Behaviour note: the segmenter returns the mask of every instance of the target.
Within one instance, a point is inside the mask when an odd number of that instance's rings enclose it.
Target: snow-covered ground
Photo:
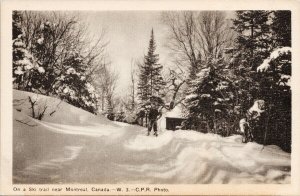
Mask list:
[[[266,146],[263,150],[261,145],[254,143],[241,144],[241,137],[236,135],[226,138],[211,134],[204,134],[193,131],[179,130],[175,132],[171,131],[159,130],[159,136],[146,136],[146,128],[108,120],[101,116],[96,116],[56,99],[19,91],[14,91],[13,158],[13,178],[15,183],[61,183],[65,184],[72,183],[109,183],[163,183],[167,184],[172,183],[184,184],[199,183],[290,183],[290,154],[275,146]],[[38,99],[37,104],[41,105],[45,104],[49,107],[46,114],[42,121],[33,119],[28,115],[31,111],[27,96],[32,96]]]

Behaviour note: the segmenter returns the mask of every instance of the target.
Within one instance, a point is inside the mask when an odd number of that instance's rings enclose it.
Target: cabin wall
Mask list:
[[[186,119],[180,118],[174,118],[166,117],[166,129],[169,130],[174,130],[172,131],[176,130],[176,126],[181,126],[182,122]]]

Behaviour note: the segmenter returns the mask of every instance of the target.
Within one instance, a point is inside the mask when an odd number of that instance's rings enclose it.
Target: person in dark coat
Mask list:
[[[151,103],[151,107],[148,114],[148,134],[146,135],[150,135],[150,134],[152,127],[154,131],[154,135],[157,136],[157,121],[161,116],[162,115],[161,112],[160,113],[154,103]]]

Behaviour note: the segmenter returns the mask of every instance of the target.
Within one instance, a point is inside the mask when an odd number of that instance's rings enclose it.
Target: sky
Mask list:
[[[109,41],[107,48],[107,53],[111,62],[112,69],[118,72],[120,77],[118,81],[116,90],[119,95],[121,95],[127,92],[130,81],[131,62],[135,60],[142,60],[144,56],[147,52],[150,38],[151,30],[153,28],[157,47],[156,50],[160,57],[159,63],[165,66],[170,63],[167,58],[168,54],[168,50],[165,46],[167,33],[167,27],[161,23],[160,16],[161,18],[161,12],[155,11],[104,11],[100,12],[88,12],[82,15],[83,19],[87,22],[90,33],[95,35],[99,34],[103,28],[106,30],[105,39]]]
[[[101,33],[103,28],[106,31],[105,38],[109,43],[107,47],[107,52],[109,60],[111,63],[111,68],[119,73],[119,79],[117,83],[116,93],[120,96],[127,94],[130,83],[130,74],[132,61],[138,60],[142,61],[144,56],[147,52],[150,38],[151,30],[153,28],[157,48],[156,51],[160,58],[159,63],[165,68],[173,64],[170,56],[170,50],[166,47],[168,40],[167,38],[168,34],[168,28],[161,20],[162,11],[89,11],[87,12],[81,12],[80,15],[85,23],[88,25],[88,31],[96,37]],[[228,19],[234,17],[234,12],[230,11],[225,11]]]

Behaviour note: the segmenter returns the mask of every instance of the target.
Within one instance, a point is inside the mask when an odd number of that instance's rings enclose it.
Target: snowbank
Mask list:
[[[249,143],[245,144],[241,143],[241,136],[235,135],[228,138],[224,138],[220,136],[212,134],[205,134],[193,131],[178,130],[174,132],[170,131],[163,132],[158,138],[143,136],[137,136],[124,145],[124,148],[139,152],[144,151],[153,151],[152,155],[158,152],[164,157],[153,162],[145,163],[138,167],[135,166],[125,165],[121,168],[134,172],[140,173],[148,176],[148,183],[155,183],[159,182],[166,183],[242,183],[290,183],[290,154],[284,152],[279,149],[272,146],[263,148],[263,146],[255,143]]]
[[[290,183],[291,158],[289,153],[284,152],[275,146],[264,146],[254,143],[241,143],[241,136],[237,135],[226,138],[212,134],[205,134],[193,131],[178,130],[174,132],[160,129],[158,137],[151,135],[146,137],[147,129],[143,127],[130,125],[123,123],[109,121],[101,116],[96,116],[56,99],[19,91],[14,91],[13,132],[13,179],[14,183],[32,184],[41,183],[47,184],[54,183],[70,184],[71,183],[89,184],[146,183],[184,184],[239,183]],[[50,113],[53,108],[57,111],[53,114],[47,113],[42,121],[30,117],[30,105],[27,104],[28,96],[36,96],[39,104],[47,103]]]
[[[56,181],[60,176],[55,172],[51,175],[47,171],[57,171],[63,168],[64,165],[75,160],[85,145],[84,141],[86,137],[98,138],[103,137],[119,138],[125,132],[121,130],[119,125],[113,123],[102,116],[97,116],[68,104],[58,99],[23,91],[13,90],[13,135],[14,179],[18,183],[26,183],[29,175],[32,183],[43,183],[45,176],[48,176],[48,182]],[[35,108],[36,115],[46,106],[47,108],[44,117],[42,121],[31,118],[32,114],[31,105],[29,101],[29,97],[38,104]],[[31,176],[37,175],[38,172],[41,178]]]
[[[74,125],[99,123],[104,124],[108,124],[112,123],[108,119],[101,115],[93,115],[90,113],[81,109],[75,107],[60,100],[60,99],[49,97],[42,95],[23,91],[13,90],[13,105],[14,109],[21,112],[31,116],[32,111],[30,102],[28,100],[29,95],[34,102],[35,100],[37,104],[35,109],[36,113],[40,110],[41,112],[45,105],[47,108],[44,116],[43,121],[56,123],[61,124],[69,124]]]

